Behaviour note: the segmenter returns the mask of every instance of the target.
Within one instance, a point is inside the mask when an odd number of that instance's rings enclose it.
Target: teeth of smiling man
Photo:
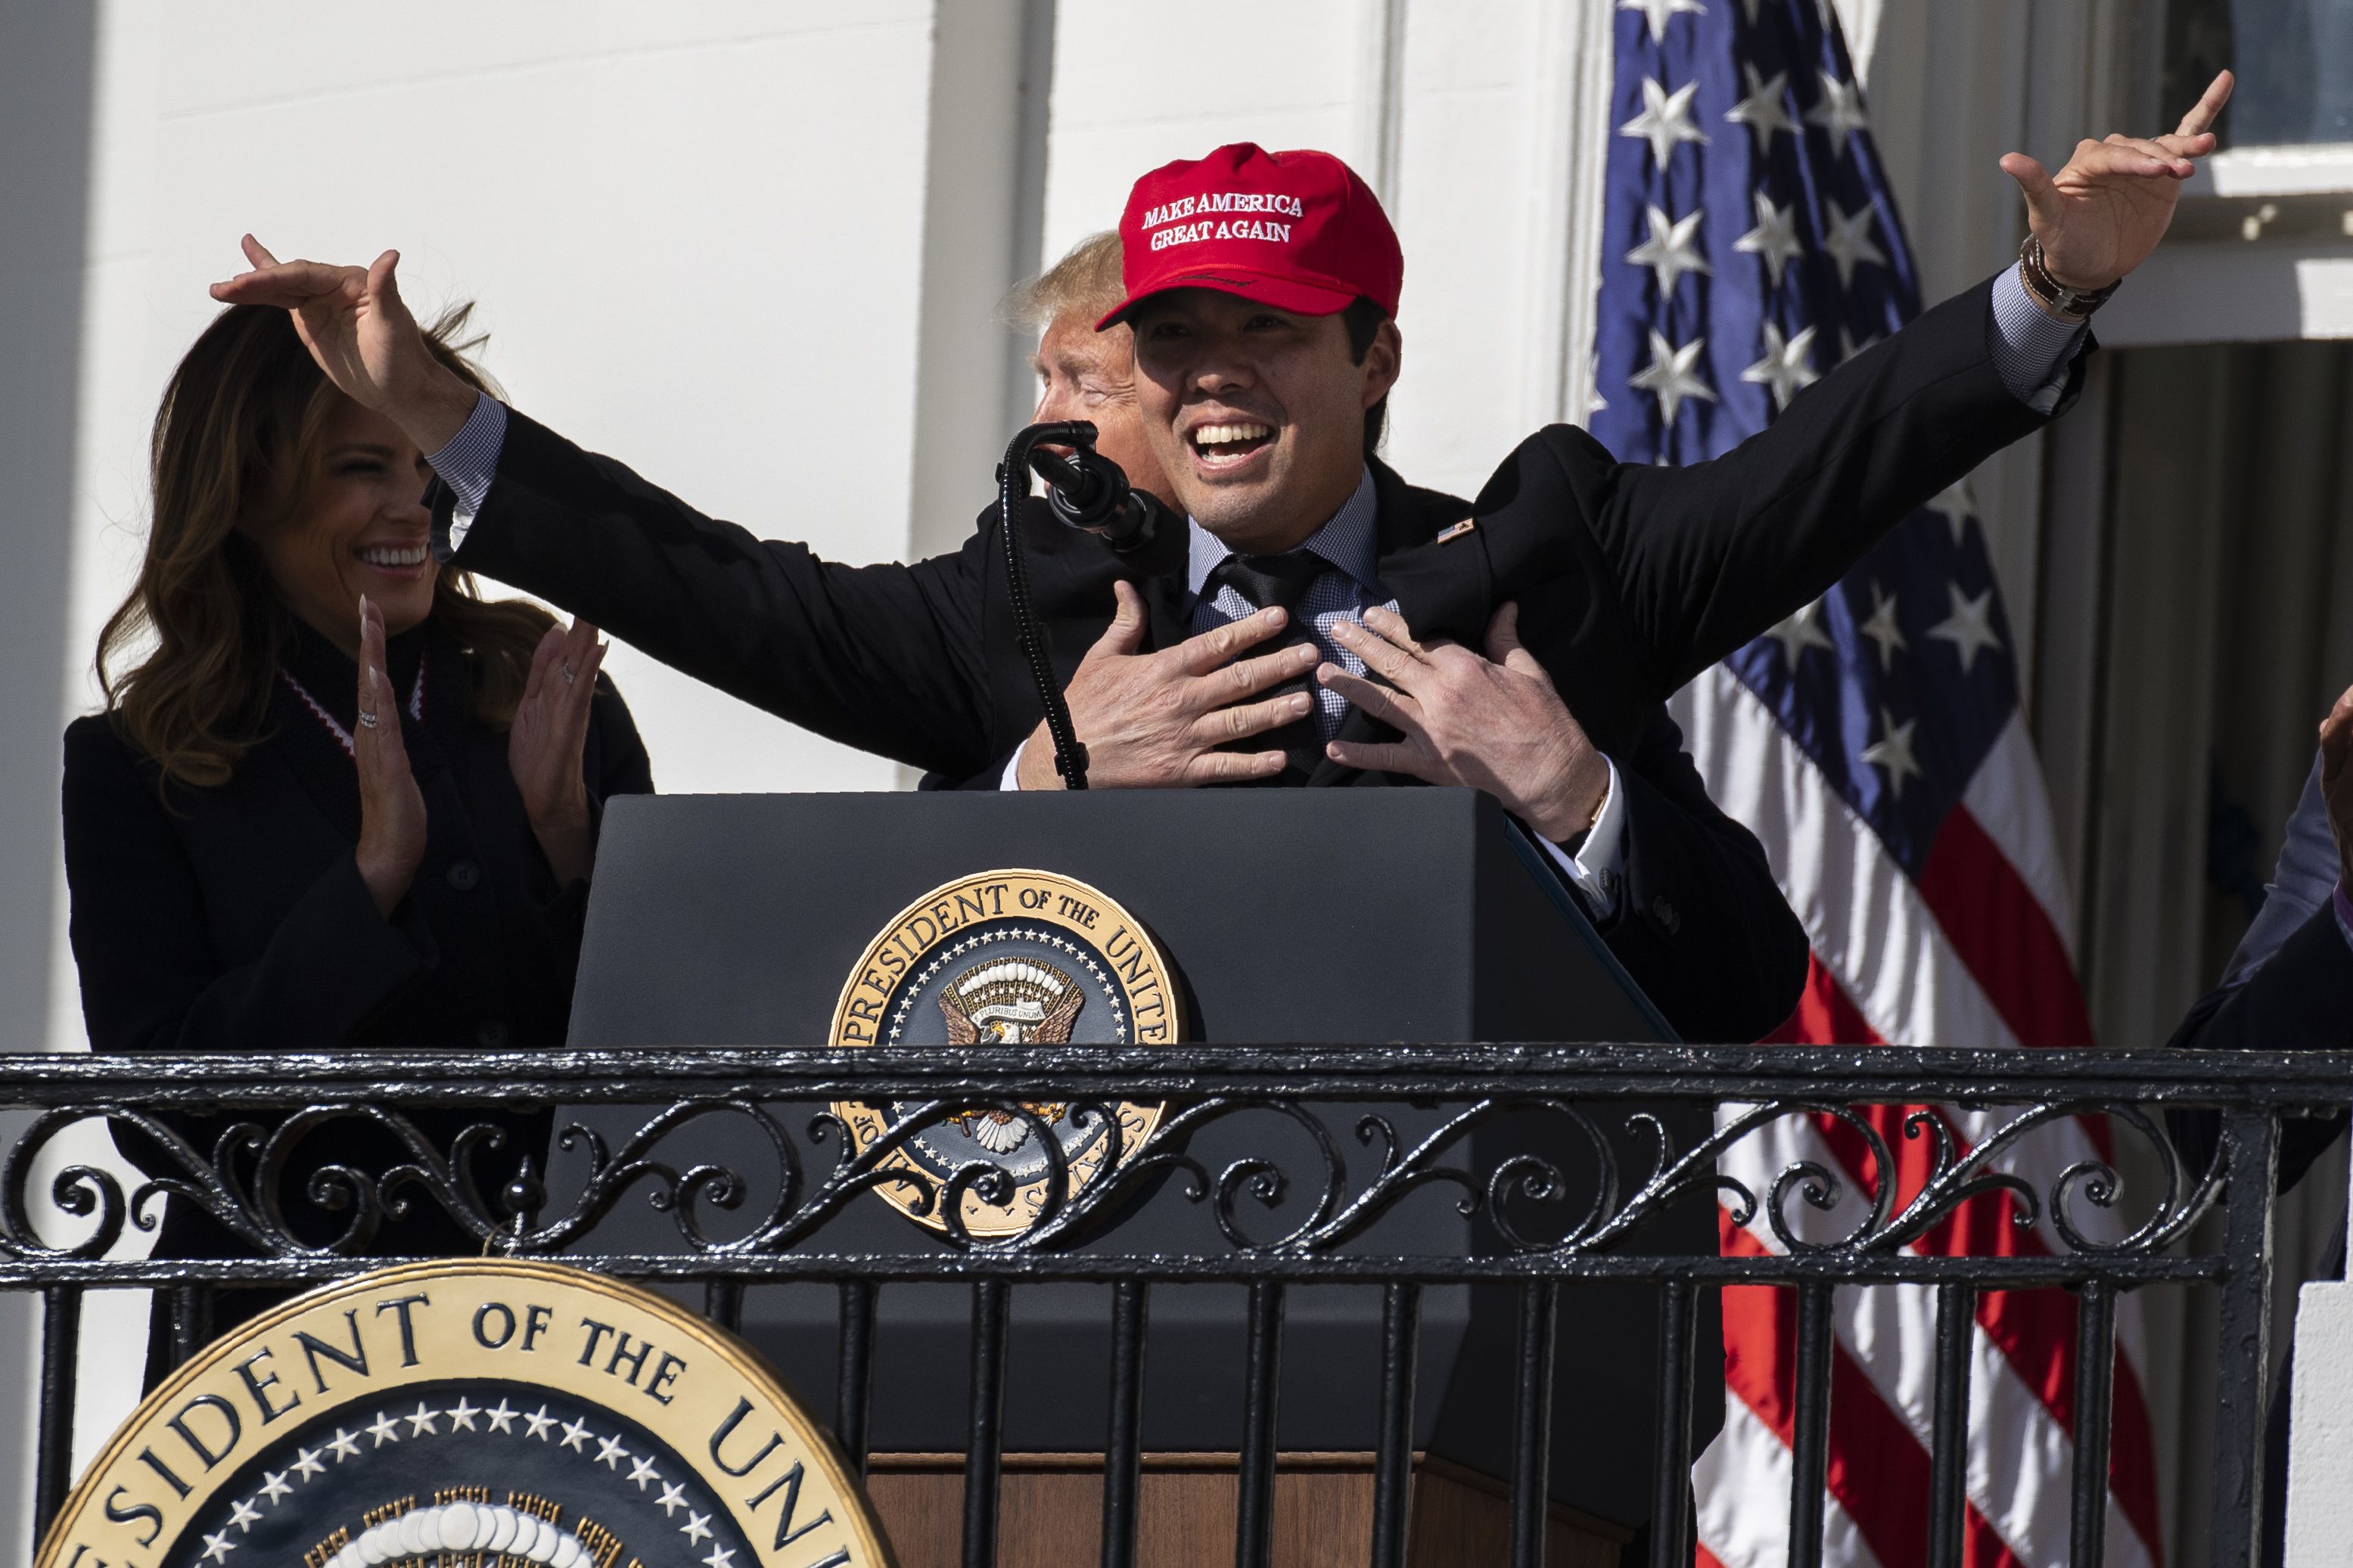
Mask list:
[[[427,549],[424,544],[405,547],[386,546],[364,547],[355,552],[366,563],[382,567],[406,567],[423,564],[427,556]]]
[[[1242,443],[1267,437],[1271,434],[1270,426],[1255,423],[1206,425],[1197,428],[1193,435],[1196,443],[1203,447]]]

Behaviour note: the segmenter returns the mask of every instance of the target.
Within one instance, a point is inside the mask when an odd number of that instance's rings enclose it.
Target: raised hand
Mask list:
[[[1379,743],[1333,742],[1326,750],[1336,762],[1359,769],[1407,774],[1434,784],[1469,786],[1488,793],[1545,837],[1562,844],[1591,826],[1605,798],[1610,769],[1561,700],[1546,669],[1516,637],[1516,604],[1500,606],[1488,626],[1486,658],[1447,638],[1416,641],[1402,616],[1382,607],[1366,611],[1364,627],[1336,621],[1333,636],[1389,685],[1386,687],[1327,663],[1317,670],[1317,679],[1367,713],[1402,731],[1401,741]]]
[[[329,379],[352,400],[392,418],[427,453],[438,452],[462,427],[480,395],[434,358],[396,287],[397,251],[386,250],[366,268],[308,261],[280,262],[249,234],[240,243],[253,269],[210,287],[211,297],[223,302],[277,306],[291,311],[298,333]]]
[[[1088,750],[1090,788],[1180,787],[1271,777],[1281,773],[1288,760],[1281,749],[1252,752],[1219,750],[1226,744],[1272,731],[1308,714],[1314,699],[1303,691],[1252,701],[1269,688],[1305,676],[1317,660],[1314,646],[1303,644],[1243,660],[1235,656],[1281,632],[1286,617],[1281,609],[1268,609],[1154,653],[1139,653],[1147,620],[1141,597],[1132,584],[1116,583],[1117,610],[1112,624],[1084,658],[1065,693],[1076,732]],[[1017,781],[1024,790],[1063,787],[1053,767],[1052,739],[1041,722],[1022,749]]]
[[[2084,140],[2055,177],[2026,153],[2011,153],[2000,164],[2019,184],[2026,197],[2031,228],[2042,244],[2047,268],[2060,285],[2086,291],[2103,288],[2132,271],[2152,252],[2170,225],[2182,183],[2218,144],[2211,130],[2232,93],[2234,78],[2227,69],[2220,74],[2171,135],[2142,140],[2114,133],[2102,142]]]
[[[577,618],[569,629],[551,626],[537,647],[510,733],[509,763],[534,836],[559,885],[587,879],[593,861],[594,843],[582,764],[597,673],[606,647],[593,625]]]
[[[360,602],[360,655],[353,750],[361,797],[361,830],[355,856],[358,869],[379,912],[388,919],[409,888],[427,841],[426,806],[406,757],[397,700],[385,671],[385,628],[380,609],[363,595]]]

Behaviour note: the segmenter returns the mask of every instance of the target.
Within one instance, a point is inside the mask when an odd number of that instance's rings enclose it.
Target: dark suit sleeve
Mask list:
[[[2353,952],[2330,907],[2325,905],[2312,914],[2253,975],[2240,984],[2218,988],[2196,1004],[2171,1042],[2175,1047],[2209,1049],[2353,1049]],[[2281,1131],[2279,1190],[2291,1188],[2346,1127],[2345,1112],[2284,1121]],[[2206,1169],[2220,1143],[2220,1118],[2212,1111],[2177,1111],[2168,1117],[2175,1141],[2193,1172]]]
[[[2194,1005],[2170,1044],[2179,1048],[2267,1050],[2353,1049],[2353,948],[2336,918],[2331,897],[2338,872],[2316,761],[2298,806],[2291,817],[2265,901],[2227,968],[2223,982]],[[2282,1127],[2279,1175],[2282,1191],[2294,1184],[2345,1127],[2345,1115],[2286,1121]],[[2220,1119],[2212,1111],[2178,1110],[2168,1115],[2174,1140],[2195,1171],[2206,1168],[2220,1142]]]
[[[984,541],[976,535],[961,552],[916,563],[853,567],[822,561],[803,544],[759,540],[739,526],[710,519],[614,460],[589,453],[521,415],[511,414],[496,474],[485,500],[451,562],[546,598],[685,673],[821,735],[927,770],[968,776],[993,752],[981,637]],[[435,531],[446,539],[452,498],[437,486]]]
[[[281,922],[259,962],[223,972],[212,961],[200,879],[174,831],[152,776],[103,719],[80,721],[67,731],[63,795],[64,845],[70,907],[69,928],[90,1044],[94,1050],[324,1049],[342,1046],[374,1013],[432,968],[438,952],[421,921],[406,903],[389,922],[379,914],[353,858],[340,856]]]
[[[1620,894],[1615,917],[1599,930],[1611,950],[1684,1040],[1698,1043],[1748,1043],[1763,1037],[1785,1021],[1799,1000],[1808,967],[1808,940],[1776,884],[1764,850],[1754,836],[1722,812],[1707,795],[1673,721],[1660,709],[1646,722],[1632,755],[1617,760],[1620,783],[1626,792]]]
[[[1618,463],[1586,433],[1561,426],[1540,434],[1576,496],[1651,667],[1652,692],[1664,697],[1825,591],[1899,521],[2000,449],[2048,423],[2001,382],[1988,347],[1994,330],[1989,281],[1941,304],[1806,389],[1768,427],[1716,460],[1676,468]],[[2066,409],[2080,384],[2086,336],[2056,412]]]

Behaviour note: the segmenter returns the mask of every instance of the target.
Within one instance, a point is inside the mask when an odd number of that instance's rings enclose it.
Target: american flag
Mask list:
[[[1831,591],[1693,684],[1675,705],[1714,797],[1759,834],[1814,956],[1801,1007],[1776,1038],[1797,1042],[2031,1047],[2090,1043],[2043,784],[2020,710],[2010,632],[1968,489],[1957,486],[1909,518]],[[1591,430],[1626,461],[1688,462],[1718,457],[1762,427],[1822,374],[1899,328],[1920,309],[1915,275],[1841,36],[1820,0],[1620,0]],[[1926,1559],[1934,1321],[1928,1288],[1844,1288],[1837,1300],[1827,1510],[1829,1562],[1899,1568]],[[2066,1561],[2075,1303],[2065,1292],[1986,1292],[1978,1301],[1972,1376],[1967,1561],[1975,1565]],[[1791,1470],[1795,1300],[1788,1292],[1746,1287],[1725,1292],[1725,1427],[1695,1468],[1701,1563],[1746,1568],[1785,1561]],[[2162,1560],[2153,1453],[2127,1298],[2116,1372],[2107,1560],[2155,1568]],[[1861,1140],[1833,1123],[1791,1119],[1726,1157],[1726,1169],[1761,1194],[1788,1162],[1811,1158],[1845,1177],[1844,1207],[1818,1218],[1831,1236],[1851,1227],[1876,1175]],[[1987,1253],[2055,1248],[2050,1229],[2017,1230],[2006,1198],[1974,1200],[1921,1248]],[[2073,1162],[2107,1152],[2108,1129],[2081,1121],[2037,1135],[2010,1166],[2042,1188]],[[1918,1189],[1930,1152],[1891,1109],[1875,1119],[1898,1163],[1899,1202]],[[1766,1218],[1737,1226],[1719,1215],[1727,1253],[1777,1249]],[[1964,1149],[1989,1127],[1978,1114],[1938,1107]]]

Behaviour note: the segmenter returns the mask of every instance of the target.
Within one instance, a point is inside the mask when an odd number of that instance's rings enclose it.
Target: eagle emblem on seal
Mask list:
[[[1018,1061],[1091,1047],[1164,1047],[1181,1037],[1182,984],[1146,927],[1101,889],[1056,872],[1011,868],[975,872],[934,888],[906,906],[872,939],[845,982],[827,1038],[838,1048],[877,1047],[905,1052],[940,1051],[949,1062]],[[991,1096],[901,1091],[831,1101],[830,1111],[857,1152],[876,1150],[876,1196],[924,1226],[976,1239],[1017,1236],[1148,1144],[1166,1107],[1131,1101],[1089,1107],[1060,1089],[1003,1079]],[[953,1190],[954,1214],[935,1199]],[[1064,1092],[1061,1103],[1025,1098]],[[993,1165],[1001,1177],[977,1181]]]
[[[1066,973],[1051,965],[1019,959],[977,964],[952,980],[937,997],[951,1046],[1068,1044],[1086,995]],[[993,1110],[968,1112],[952,1119],[970,1138],[992,1153],[1009,1153],[1030,1136],[1030,1127],[1008,1111]],[[1024,1102],[1023,1108],[1050,1122],[1059,1120],[1067,1109],[1063,1103]]]

